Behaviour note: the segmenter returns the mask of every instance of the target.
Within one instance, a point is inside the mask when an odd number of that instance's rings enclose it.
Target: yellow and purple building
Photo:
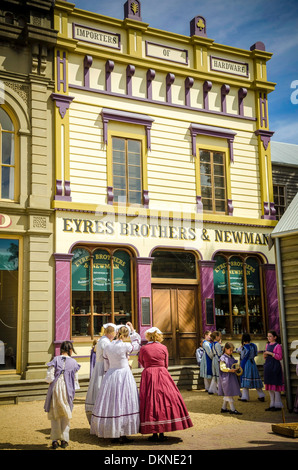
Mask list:
[[[257,42],[248,50],[218,44],[207,36],[206,20],[199,15],[190,20],[190,36],[163,31],[150,27],[141,16],[141,1],[129,0],[124,4],[124,19],[120,20],[77,9],[73,3],[56,1],[54,27],[59,32],[54,60],[55,70],[55,90],[51,97],[55,106],[55,192],[52,203],[55,214],[55,284],[54,341],[57,351],[63,339],[72,339],[82,362],[88,362],[91,342],[98,336],[103,323],[131,321],[141,334],[153,324],[163,331],[172,364],[189,364],[195,361],[195,351],[205,330],[220,330],[223,337],[239,343],[243,332],[249,332],[261,351],[265,346],[267,328],[279,328],[274,253],[268,249],[268,238],[276,223],[273,194],[270,148],[270,139],[273,133],[269,128],[267,95],[274,90],[275,84],[267,81],[266,64],[272,54],[266,51],[263,43]]]

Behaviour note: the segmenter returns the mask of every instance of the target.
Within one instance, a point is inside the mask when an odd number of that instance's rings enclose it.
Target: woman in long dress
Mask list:
[[[85,410],[89,425],[91,421],[91,417],[93,409],[100,387],[103,378],[104,372],[104,362],[103,353],[106,346],[111,343],[114,338],[116,334],[116,325],[112,323],[108,323],[102,326],[104,327],[103,335],[99,339],[96,346],[96,362],[94,367],[92,373],[89,383],[85,403]]]
[[[265,360],[264,367],[264,379],[265,389],[269,391],[270,399],[270,406],[264,411],[274,411],[281,410],[283,406],[281,396],[281,394],[285,389],[283,373],[281,362],[283,357],[282,348],[279,337],[274,330],[269,330],[267,336],[268,342],[266,345],[266,349],[263,355]]]
[[[128,360],[131,353],[139,351],[141,339],[139,335],[133,330],[131,323],[125,326],[120,327],[117,334],[117,339],[105,347],[104,354],[106,372],[102,381],[100,389],[92,412],[90,433],[102,438],[110,438],[114,442],[119,442],[124,443],[128,441],[126,436],[136,434],[139,432],[140,419],[139,414],[139,397],[136,383],[130,368]]]
[[[160,343],[163,339],[160,329],[153,327],[146,331],[145,336],[148,341],[146,345],[142,346],[139,355],[139,362],[144,369],[141,376],[140,391],[140,430],[141,434],[153,434],[148,439],[154,441],[161,440],[165,440],[164,432],[169,432],[186,429],[193,426],[188,411],[181,395],[177,387],[167,369],[168,365],[168,349]]]

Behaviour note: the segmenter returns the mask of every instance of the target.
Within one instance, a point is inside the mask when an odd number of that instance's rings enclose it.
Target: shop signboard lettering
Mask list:
[[[114,220],[108,220],[67,218],[63,218],[63,232],[68,233],[79,233],[87,235],[100,235],[108,238],[115,237],[123,237],[127,239],[131,237],[164,239],[175,240],[185,240],[189,242],[196,241],[211,242],[229,244],[253,245],[268,246],[268,240],[269,234],[245,231],[212,229],[200,228],[198,225],[189,223],[184,224],[182,219],[181,223],[171,224],[157,223],[141,223],[117,222]]]
[[[101,46],[108,47],[116,49],[120,49],[120,34],[113,33],[93,28],[87,27],[83,25],[75,24],[74,22],[73,27],[73,38],[82,41],[87,42]]]
[[[249,67],[247,63],[244,63],[212,56],[210,58],[210,69],[214,71],[230,74],[241,76],[247,78],[248,78],[249,72]]]

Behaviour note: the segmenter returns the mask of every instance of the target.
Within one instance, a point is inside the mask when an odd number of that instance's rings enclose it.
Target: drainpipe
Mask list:
[[[283,350],[284,351],[283,356],[284,371],[286,391],[286,397],[289,411],[292,411],[293,407],[290,380],[289,356],[288,351],[288,342],[286,326],[284,301],[283,288],[282,267],[281,263],[280,242],[279,238],[277,236],[274,241],[275,243],[276,260],[277,270],[277,277],[279,294],[281,334],[282,338]]]

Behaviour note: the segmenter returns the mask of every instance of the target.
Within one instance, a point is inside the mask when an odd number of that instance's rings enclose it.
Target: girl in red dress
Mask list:
[[[139,355],[139,362],[144,369],[142,373],[140,387],[140,430],[141,434],[153,434],[148,439],[152,441],[162,441],[166,439],[163,432],[169,432],[186,429],[193,426],[192,422],[182,397],[177,387],[167,369],[168,365],[168,351],[166,346],[162,345],[163,338],[162,334],[158,328],[154,327],[146,331],[145,336],[148,342],[147,344],[141,347]]]

